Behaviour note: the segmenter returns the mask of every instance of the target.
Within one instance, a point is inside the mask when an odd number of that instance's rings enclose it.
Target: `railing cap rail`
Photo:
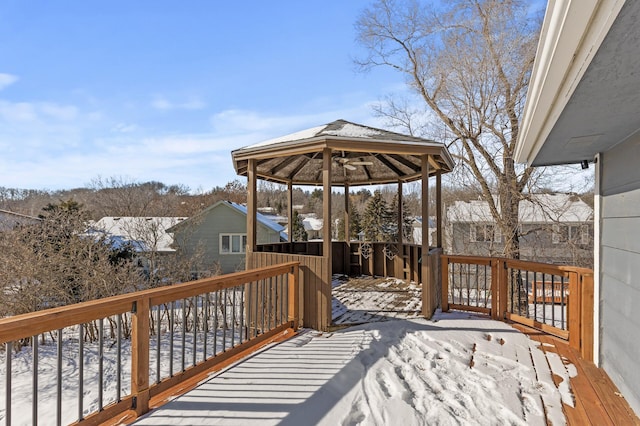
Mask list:
[[[172,285],[150,289],[69,305],[8,317],[0,319],[0,344],[25,338],[40,334],[45,332],[92,321],[98,319],[131,311],[134,302],[148,298],[153,306],[173,300],[179,300],[209,291],[214,291],[235,286],[291,271],[292,268],[299,266],[299,262],[292,261],[281,264],[228,274]]]

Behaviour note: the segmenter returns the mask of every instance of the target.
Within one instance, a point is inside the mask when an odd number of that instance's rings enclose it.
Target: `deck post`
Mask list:
[[[292,269],[288,275],[288,320],[293,323],[293,328],[297,330],[300,326],[299,305],[299,265],[297,264],[291,267]]]
[[[134,307],[132,311],[131,350],[131,392],[135,402],[133,409],[135,410],[137,417],[149,411],[149,400],[150,396],[149,389],[149,329],[150,325],[149,312],[149,298],[143,297],[134,302]]]
[[[433,313],[433,302],[434,292],[430,285],[429,256],[428,226],[429,218],[429,166],[428,155],[421,155],[421,160],[422,198],[421,202],[422,216],[421,272],[422,290],[422,314],[427,318],[431,318]]]
[[[581,273],[581,281],[582,303],[581,309],[582,313],[581,320],[581,355],[583,359],[593,362],[594,358],[594,277],[593,273]]]
[[[449,310],[448,295],[449,267],[448,269],[449,259],[447,255],[441,255],[441,280],[442,288],[441,293],[442,291],[441,298],[441,308],[442,312],[446,312]]]
[[[397,227],[398,231],[397,244],[397,253],[394,266],[394,277],[401,279],[405,279],[404,272],[404,259],[403,239],[404,235],[403,210],[403,184],[401,180],[398,181],[397,196]]]
[[[502,315],[501,306],[502,302],[500,299],[500,290],[501,282],[500,265],[499,261],[495,259],[491,259],[491,278],[490,282],[491,294],[491,315],[492,319],[496,320],[500,320]]]
[[[580,327],[581,315],[580,309],[582,304],[580,290],[579,276],[577,272],[569,272],[569,287],[568,314],[569,346],[580,352],[581,340],[581,331]]]

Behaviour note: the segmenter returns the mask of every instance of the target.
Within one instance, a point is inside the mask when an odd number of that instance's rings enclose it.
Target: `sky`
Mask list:
[[[0,7],[0,187],[58,190],[87,186],[96,178],[117,177],[136,182],[157,181],[188,186],[192,192],[207,191],[237,178],[231,160],[231,150],[339,119],[382,128],[383,123],[373,115],[372,105],[391,93],[406,90],[402,76],[387,69],[359,72],[353,60],[365,53],[357,43],[354,23],[371,0],[188,1],[153,1],[63,2],[3,0]]]
[[[402,77],[389,72],[360,73],[352,60],[362,52],[355,40],[354,22],[369,2],[362,0],[287,1],[267,2],[257,1],[133,1],[85,2],[3,1],[0,11],[0,186],[58,190],[85,186],[97,177],[123,177],[136,181],[156,181],[189,186],[192,191],[208,190],[237,178],[231,160],[231,150],[341,118],[364,124],[376,125],[370,105],[389,92],[402,88]]]

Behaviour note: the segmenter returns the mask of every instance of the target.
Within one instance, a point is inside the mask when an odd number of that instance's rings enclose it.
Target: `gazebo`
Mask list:
[[[333,122],[232,151],[232,157],[237,174],[248,177],[246,268],[253,268],[291,261],[300,261],[303,287],[301,305],[304,326],[324,330],[331,324],[331,285],[333,273],[360,273],[381,274],[423,282],[423,314],[429,318],[437,306],[435,265],[442,246],[441,175],[451,171],[454,165],[452,158],[444,144],[425,139],[361,125],[342,120]],[[402,183],[422,180],[422,243],[418,245],[403,244],[401,231],[397,242],[370,242],[331,241],[331,195],[333,186],[343,186],[345,194],[345,235],[349,236],[349,189],[353,186],[384,184],[398,184],[398,230],[402,229]],[[291,226],[293,211],[293,185],[323,186],[323,219],[322,242],[292,242],[292,232],[288,233],[289,243],[258,245],[256,231],[257,205],[256,201],[257,179],[286,184],[288,189],[288,219]],[[436,246],[430,251],[428,234],[429,212],[429,179],[433,175],[436,179]],[[433,259],[426,262],[429,253]]]

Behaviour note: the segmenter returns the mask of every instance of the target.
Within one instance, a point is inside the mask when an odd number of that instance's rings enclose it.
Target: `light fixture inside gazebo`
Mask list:
[[[353,161],[349,158],[343,157],[337,157],[336,161],[344,167],[345,169],[353,171],[357,170],[357,166],[372,166],[374,162],[370,161]]]

